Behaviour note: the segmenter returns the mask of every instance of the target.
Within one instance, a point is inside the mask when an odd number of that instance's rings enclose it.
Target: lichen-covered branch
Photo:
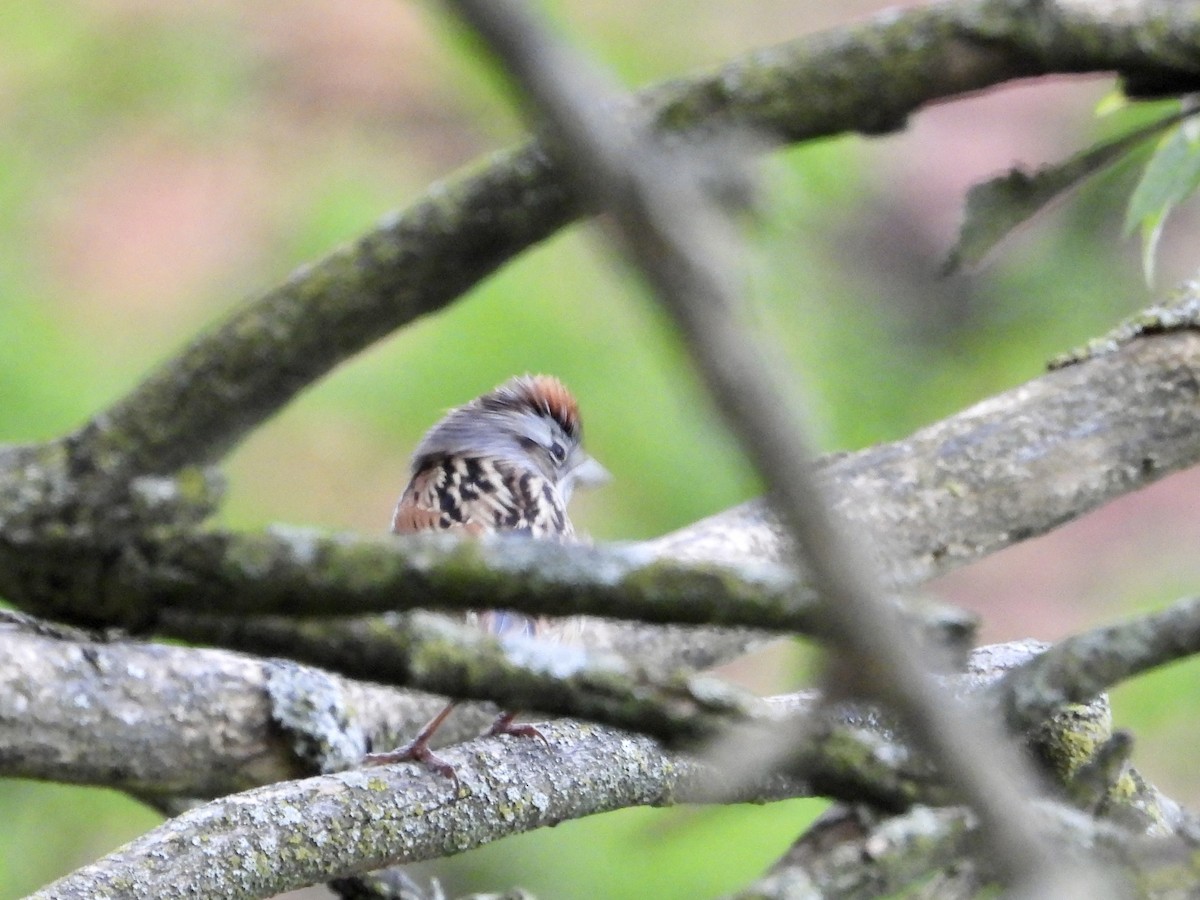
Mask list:
[[[449,781],[414,764],[379,767],[275,784],[220,800],[181,815],[98,862],[73,873],[34,895],[41,900],[96,897],[225,898],[263,897],[348,874],[460,852],[499,837],[631,805],[665,805],[713,796],[721,788],[718,772],[684,758],[663,755],[654,741],[590,725],[552,723],[539,726],[549,741],[550,751],[536,742],[490,737],[444,752],[456,766],[461,787],[457,795]],[[761,799],[765,787],[761,784],[740,796]],[[779,779],[765,796],[778,795]]]
[[[1155,336],[1145,335],[992,397],[899,440],[817,462],[832,503],[854,533],[874,535],[874,553],[886,583],[907,589],[1023,540],[1040,535],[1114,499],[1200,461],[1200,329],[1192,326]],[[753,501],[696,523],[651,544],[654,550],[676,557],[703,560],[749,558],[781,559],[785,549],[778,522],[762,501]],[[1181,296],[1194,302],[1200,295],[1200,283],[1193,281],[1182,287]]]
[[[9,627],[0,629],[0,747],[0,775],[110,786],[146,796],[216,796],[304,774],[333,771],[357,765],[367,744],[384,745],[407,737],[444,703],[438,698],[348,680],[314,669],[217,650],[57,636]],[[841,710],[822,712],[819,700],[812,692],[755,704],[754,716],[774,728],[788,721],[802,727],[807,763],[800,769],[816,788],[875,799],[892,809],[946,795],[926,763],[916,758],[874,714]],[[680,699],[647,728],[670,740],[694,734],[701,719]],[[447,739],[478,733],[483,721],[467,704],[445,729]],[[733,779],[693,787],[687,802],[715,801],[735,787]],[[625,689],[624,702],[645,709],[663,700],[649,688],[635,685]],[[709,704],[719,707],[723,692],[715,686]],[[616,699],[622,689],[614,676],[608,692]],[[769,796],[796,796],[795,782],[782,793]],[[539,766],[555,763],[535,753]]]
[[[276,660],[259,659],[225,651],[89,638],[66,639],[12,627],[0,627],[0,775],[106,786],[148,797],[211,797],[232,793],[249,787],[357,763],[370,739],[385,745],[409,734],[444,704],[443,698],[358,682]],[[492,717],[464,706],[463,716],[447,727],[447,738],[466,738]]]
[[[1200,599],[1188,598],[1160,611],[1070,637],[1010,673],[995,686],[995,697],[1011,729],[1020,733],[1043,720],[1055,710],[1073,703],[1084,703],[1116,684],[1142,672],[1200,652]]]
[[[920,802],[945,802],[951,798],[934,772],[871,711],[828,707],[811,693],[771,700],[772,728],[799,723],[801,767],[791,776],[746,779],[742,766],[730,771],[687,755],[666,752],[654,740],[578,721],[538,724],[551,742],[551,752],[534,741],[482,738],[442,752],[456,764],[464,789],[456,797],[451,783],[415,764],[401,764],[271,785],[208,804],[167,823],[124,848],[46,889],[40,897],[149,896],[268,896],[282,890],[380,866],[446,855],[525,830],[630,805],[756,801],[820,794],[873,802],[894,812]],[[117,718],[129,694],[141,694],[148,683],[163,691],[165,708],[145,707],[146,716],[169,712],[195,675],[188,659],[225,668],[213,651],[115,644],[75,648],[74,692],[53,693],[62,675],[52,667],[30,672],[51,716],[69,717],[81,697],[108,710],[85,745],[102,758],[120,749],[134,768],[156,755],[153,747],[131,743]],[[985,692],[1004,672],[1030,656],[1027,646],[990,647],[975,654],[969,675],[950,682],[955,691]],[[253,676],[240,687],[234,679],[213,699],[262,710],[262,686]],[[99,650],[113,677],[88,679],[86,655]],[[185,788],[198,773],[164,772],[162,787]],[[258,712],[246,720],[255,732],[277,716]],[[260,849],[277,846],[269,866],[252,865]],[[312,760],[292,742],[293,766],[308,767]],[[273,771],[246,767],[241,778],[272,777]],[[919,812],[912,815],[959,816],[961,812]]]
[[[110,565],[102,592],[127,606],[126,619],[151,621],[164,610],[250,615],[331,616],[424,608],[465,611],[485,606],[517,609],[536,614],[559,616],[588,615],[646,623],[741,627],[810,635],[819,633],[812,591],[793,571],[777,563],[746,561],[733,565],[681,562],[655,554],[641,544],[569,545],[503,537],[468,540],[447,533],[400,536],[329,535],[314,531],[275,528],[259,534],[182,530],[148,534]],[[973,622],[968,615],[931,604],[912,607],[911,620],[937,642],[961,645]]]
[[[578,647],[518,636],[503,640],[438,616],[418,613],[406,616],[302,622],[236,617],[166,617],[164,633],[228,647],[249,648],[261,654],[277,654],[356,677],[469,699],[490,700],[509,708],[579,716],[634,730],[670,741],[693,742],[712,735],[725,726],[762,715],[754,698],[713,677],[678,672],[667,674],[612,654],[590,653]]]
[[[172,533],[151,538],[111,569],[108,589],[131,604],[133,614],[149,608],[231,613],[300,616],[330,616],[423,608],[465,611],[483,606],[509,608],[550,615],[601,615],[650,622],[744,626],[813,633],[812,597],[786,568],[772,564],[744,564],[737,569],[674,562],[654,557],[639,545],[578,546],[508,537],[470,540],[444,533],[403,536],[329,535],[314,531],[273,529],[256,535],[217,531]]]
[[[550,235],[580,213],[563,186],[561,172],[539,141],[492,157],[461,176],[439,184],[410,207],[322,261],[298,270],[289,280],[200,337],[117,404],[97,416],[66,444],[77,466],[122,479],[215,460],[293,396],[341,362],[412,319],[441,308],[524,249]],[[911,112],[932,101],[1034,74],[1118,70],[1141,81],[1187,88],[1200,74],[1200,16],[1191,4],[1162,2],[1123,4],[1121,16],[1106,16],[1080,3],[967,0],[889,13],[871,21],[751,53],[714,71],[656,86],[643,93],[641,105],[660,126],[675,131],[704,131],[733,124],[792,142],[850,130],[877,132],[899,128]]]
[[[932,808],[920,806],[898,815],[881,815],[861,806],[834,807],[821,817],[762,878],[732,896],[729,900],[839,900],[849,898],[889,896],[923,882],[938,885],[929,897],[972,897],[981,880],[971,853],[977,842],[977,820],[963,807]],[[970,885],[971,893],[950,893],[951,888],[964,882]]]
[[[365,748],[391,746],[411,736],[444,703],[440,698],[349,681],[318,670],[226,652],[123,641],[97,641],[51,628],[0,628],[0,758],[0,775],[100,785],[127,790],[146,800],[217,796],[303,774],[354,767]],[[798,750],[792,768],[801,781],[784,780],[772,796],[816,794],[870,802],[883,809],[900,810],[914,803],[952,800],[931,766],[916,756],[877,711],[841,706],[823,713],[819,698],[812,692],[774,700],[762,712],[775,717],[772,734],[787,733]],[[1053,719],[1031,721],[1024,732],[1056,781],[1069,786],[1102,756],[1114,736],[1107,704],[1101,700],[1051,711]],[[1179,834],[1188,820],[1180,808],[1124,764],[1091,790],[1099,814],[1150,833]],[[966,674],[948,682],[957,693],[989,697],[1006,674],[1035,665],[1045,647],[1026,642],[982,648],[972,654]],[[448,742],[479,733],[494,713],[466,704],[443,731]],[[722,791],[759,789],[733,778],[715,783],[709,796],[694,792],[679,802],[719,802],[729,799]],[[366,677],[386,678],[391,672],[366,659]],[[535,764],[555,764],[535,754]]]
[[[789,849],[767,875],[733,896],[729,900],[851,900],[864,897],[895,896],[960,900],[995,898],[999,887],[989,861],[972,853],[980,839],[978,821],[962,807],[939,808],[917,807],[898,815],[881,815],[859,807],[836,806],[827,813]],[[1174,835],[1167,838],[1141,838],[1115,826],[1099,822],[1060,805],[1033,803],[1026,825],[1034,835],[1060,849],[1062,865],[1100,862],[1109,880],[1123,896],[1154,900],[1169,900],[1192,895],[1199,873],[1194,836]]]
[[[40,629],[0,627],[0,775],[110,786],[149,796],[217,796],[276,780],[356,765],[365,748],[393,745],[408,737],[444,704],[438,697],[349,680],[316,669],[224,651],[46,634]],[[772,731],[795,727],[796,745],[810,748],[798,770],[825,793],[862,799],[869,796],[890,809],[944,795],[926,763],[916,760],[876,711],[843,706],[815,718],[820,698],[811,692],[756,705],[755,715],[773,717]],[[580,683],[553,684],[561,672],[543,673],[526,658],[526,672],[493,648],[429,648],[435,677],[444,653],[472,676],[495,678],[505,699],[529,702],[531,710],[562,698],[572,714],[585,715],[589,696],[601,689]],[[1075,707],[1073,716],[1037,737],[1044,756],[1065,774],[1078,769],[1112,733],[1106,703]],[[956,691],[985,694],[1005,672],[1024,664],[1041,648],[1019,643],[982,648],[972,654],[966,674],[952,681]],[[636,709],[649,710],[656,702],[654,690],[632,680],[628,670],[611,669],[607,695],[615,704],[623,697],[632,710],[621,714],[633,726]],[[680,704],[644,724],[670,743],[694,734],[704,721]],[[478,734],[492,715],[465,703],[440,735],[449,742]],[[369,656],[344,667],[368,679],[387,681],[400,667]],[[452,634],[454,626],[424,617],[409,641]],[[271,630],[272,623],[213,620],[211,628]],[[304,640],[295,628],[283,628],[281,639]],[[313,655],[333,654],[314,641]],[[1060,741],[1051,732],[1064,729],[1071,734]],[[442,690],[463,689],[448,679]],[[708,725],[731,719],[712,715]]]
[[[1190,638],[1184,637],[1171,649],[1165,633],[1174,625],[1192,631],[1195,601],[1187,601],[1170,610],[1128,624],[1068,638],[1053,647],[1030,641],[983,647],[973,653],[959,689],[1009,701],[1010,727],[1018,730],[1073,804],[1091,816],[1072,815],[1060,807],[1035,806],[1030,824],[1077,858],[1121,868],[1120,877],[1131,885],[1130,897],[1175,897],[1193,890],[1197,878],[1194,849],[1198,832],[1195,818],[1150,785],[1128,764],[1129,736],[1113,730],[1107,703],[1094,702],[1103,686],[1087,660],[1093,653],[1102,661],[1129,642],[1140,647],[1156,646],[1160,649],[1131,655],[1145,661],[1181,650]],[[994,875],[972,854],[978,840],[977,821],[961,807],[930,808],[919,805],[896,815],[858,805],[837,804],[827,811],[788,851],[765,876],[736,895],[741,900],[844,898],[898,894],[943,899],[995,896]],[[1108,684],[1137,673],[1139,664],[1100,664]]]
[[[114,477],[173,472],[181,466],[217,460],[258,424],[329,370],[402,325],[448,304],[518,253],[553,233],[575,216],[540,145],[532,144],[494,156],[461,177],[437,184],[401,214],[388,218],[367,234],[316,263],[299,268],[289,279],[193,342],[110,409],[98,415],[66,442],[71,455]]]

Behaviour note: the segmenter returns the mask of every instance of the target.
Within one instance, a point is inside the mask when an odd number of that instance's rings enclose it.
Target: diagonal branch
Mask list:
[[[1036,378],[921,429],[904,439],[817,461],[816,468],[838,512],[854,532],[873,535],[873,552],[886,584],[907,589],[1018,542],[1045,533],[1116,498],[1200,461],[1200,328],[1195,322],[1155,335],[1146,334]],[[753,501],[694,524],[652,543],[654,548],[673,557],[698,560],[785,559],[781,525],[762,501]],[[1179,305],[1200,305],[1200,279],[1183,285],[1176,298]]]
[[[444,752],[456,767],[462,788],[456,796],[447,780],[414,764],[392,765],[270,785],[210,803],[181,815],[100,860],[73,873],[33,895],[38,900],[88,900],[101,896],[257,898],[384,866],[441,857],[511,835],[581,817],[637,805],[665,805],[726,799],[760,800],[807,792],[803,783],[777,776],[733,793],[725,791],[721,773],[686,757],[664,754],[653,740],[596,726],[563,722],[539,725],[551,747],[503,738],[481,739]],[[270,847],[268,864],[258,864],[265,849]]]
[[[1044,720],[1056,710],[1068,704],[1087,702],[1110,687],[1137,674],[1200,652],[1200,599],[1188,597],[1163,610],[1067,638],[1024,665],[1012,671],[995,686],[995,697],[1010,728],[1019,733]]]
[[[604,112],[618,105],[603,77],[578,63],[569,50],[551,39],[518,3],[495,0],[450,0],[457,13],[481,35],[552,130],[579,192],[611,213],[624,248],[672,313],[709,388],[771,493],[772,500],[809,568],[836,649],[847,657],[844,673],[855,691],[890,702],[979,815],[989,854],[1003,878],[1029,892],[1068,888],[1046,847],[1023,829],[1023,814],[1033,781],[1013,746],[935,687],[899,618],[878,595],[863,554],[847,540],[826,510],[823,494],[808,465],[805,436],[794,397],[764,358],[772,348],[753,340],[736,314],[738,294],[733,275],[739,242],[729,222],[704,194],[699,166],[684,155],[665,152],[636,122],[628,131]]]
[[[196,340],[111,408],[99,414],[67,441],[77,465],[122,479],[145,473],[164,473],[217,459],[304,388],[359,351],[415,318],[442,308],[513,257],[580,215],[563,185],[562,172],[540,140],[497,155],[459,177],[438,184],[412,206],[318,263],[299,269],[287,281]],[[875,133],[901,127],[909,114],[925,104],[1022,77],[1055,72],[1122,71],[1165,84],[1193,85],[1200,71],[1200,18],[1191,4],[1156,2],[1124,3],[1121,16],[1104,17],[1080,3],[976,0],[889,12],[873,20],[748,54],[718,69],[650,88],[640,95],[641,106],[660,127],[677,132],[699,132],[732,124],[792,142],[848,131]]]

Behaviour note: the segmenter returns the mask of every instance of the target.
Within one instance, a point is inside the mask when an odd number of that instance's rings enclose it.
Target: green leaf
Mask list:
[[[1194,192],[1200,184],[1200,133],[1194,118],[1183,122],[1160,140],[1131,196],[1126,212],[1124,230],[1127,235],[1139,227],[1142,238],[1142,257],[1143,273],[1148,285],[1153,283],[1155,255],[1164,224],[1171,211]]]
[[[1042,209],[1090,177],[1121,160],[1147,140],[1180,120],[1182,114],[1174,113],[1168,117],[1111,140],[1096,145],[1058,164],[1044,167],[1031,175],[1017,168],[998,178],[975,186],[968,192],[963,225],[957,242],[942,269],[947,274],[978,265],[1002,239]]]
[[[1190,128],[1182,125],[1173,130],[1160,141],[1130,199],[1125,220],[1125,234],[1129,234],[1147,219],[1161,216],[1192,193],[1200,182],[1200,144],[1189,135]]]

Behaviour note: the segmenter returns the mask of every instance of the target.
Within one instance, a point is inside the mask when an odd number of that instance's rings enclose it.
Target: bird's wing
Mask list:
[[[393,515],[392,532],[399,534],[436,530],[449,530],[462,531],[472,535],[479,535],[488,530],[482,517],[469,508],[464,508],[455,485],[451,483],[447,471],[441,467],[432,467],[423,470],[415,475],[398,502]]]
[[[486,530],[479,522],[460,523],[451,521],[447,522],[441,510],[424,507],[411,503],[407,504],[402,500],[395,509],[392,524],[392,531],[397,534],[402,534],[436,530],[459,531],[473,535],[480,535]]]
[[[520,534],[541,539],[567,540],[572,537],[573,531],[561,498],[556,489],[538,473],[518,469],[499,462],[477,458],[443,457],[431,461],[414,476],[398,503],[393,518],[393,532],[404,533],[426,530],[463,529],[472,534],[493,533]]]

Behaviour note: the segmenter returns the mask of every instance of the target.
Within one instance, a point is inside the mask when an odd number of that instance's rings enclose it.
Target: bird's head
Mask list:
[[[526,375],[513,378],[463,406],[453,409],[427,433],[414,455],[414,471],[419,470],[428,458],[441,455],[475,455],[493,458],[538,473],[555,485],[564,503],[568,501],[575,486],[599,486],[610,479],[609,472],[582,449],[582,425],[577,401],[557,378],[544,375]]]

